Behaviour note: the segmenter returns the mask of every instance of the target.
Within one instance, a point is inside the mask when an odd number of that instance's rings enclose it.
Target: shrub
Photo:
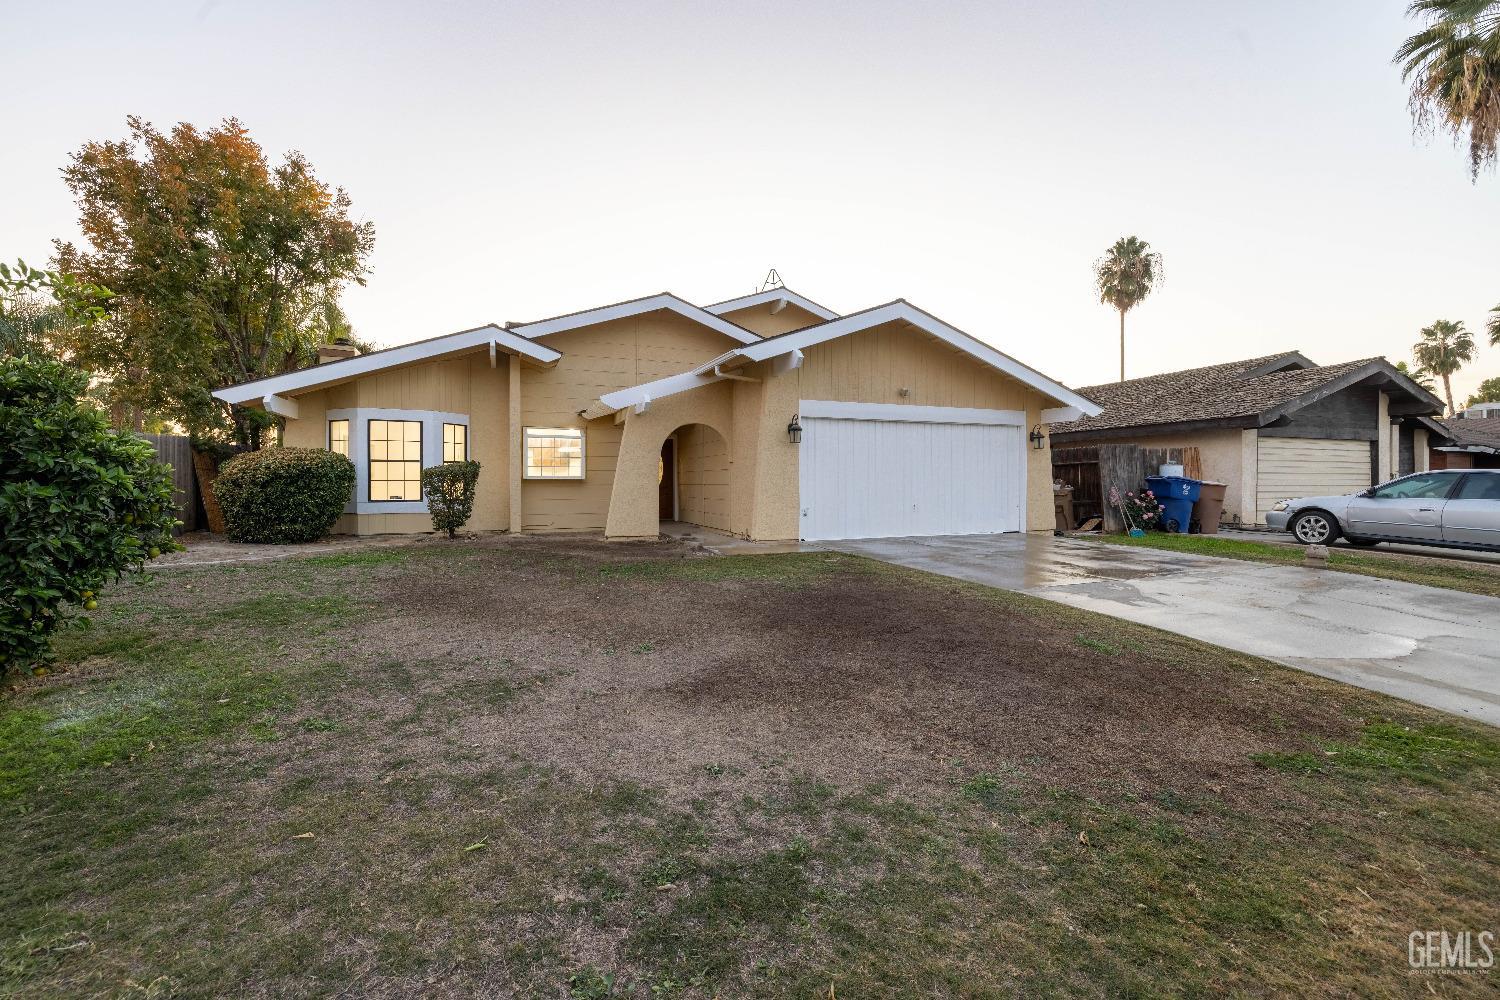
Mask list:
[[[422,483],[435,531],[446,531],[450,539],[466,523],[472,513],[480,463],[473,461],[461,461],[428,468],[422,470]]]
[[[170,533],[175,522],[171,468],[157,461],[149,443],[109,427],[105,415],[80,400],[90,385],[85,373],[56,361],[25,355],[0,359],[0,672],[47,659],[50,636],[68,621],[70,605],[93,611],[96,594],[123,572],[175,546]]]
[[[215,482],[215,491],[225,519],[226,533],[229,540],[256,543],[299,543],[315,541],[326,534],[349,503],[356,480],[354,464],[344,456],[318,449],[288,447],[265,449],[237,456],[224,463]]]

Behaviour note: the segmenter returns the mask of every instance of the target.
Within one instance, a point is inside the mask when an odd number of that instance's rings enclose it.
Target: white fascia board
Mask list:
[[[1070,406],[1046,408],[1041,411],[1040,418],[1040,423],[1046,425],[1075,421],[1082,418],[1083,414],[1079,408]]]
[[[741,343],[754,343],[761,339],[755,334],[710,312],[668,293],[511,327],[511,332],[529,339],[666,309],[710,328]]]
[[[678,393],[722,381],[720,377],[711,374],[701,375],[694,372],[687,372],[605,394],[599,397],[599,403],[612,412],[631,406],[635,406]]]
[[[1004,426],[1025,426],[1025,413],[1021,410],[1009,410],[974,408],[816,400],[801,400],[800,405],[800,416],[807,418],[819,418],[897,422],[996,425]]]
[[[312,367],[217,390],[212,395],[223,402],[238,405],[259,401],[269,396],[310,389],[394,367],[495,343],[509,351],[544,364],[554,363],[562,357],[562,353],[492,325]]]
[[[1083,415],[1094,416],[1103,411],[1099,406],[1053,380],[904,301],[897,301],[859,313],[748,345],[733,353],[750,361],[761,361],[794,350],[799,350],[846,335],[894,321],[903,320],[996,369],[1001,371],[1065,406],[1076,407]]]
[[[720,302],[704,307],[708,312],[719,315],[779,300],[785,300],[814,315],[825,321],[836,319],[839,315],[793,291],[783,288],[776,288]]]
[[[262,397],[262,405],[264,409],[271,413],[290,419],[297,419],[299,415],[299,408],[296,400],[271,394]]]

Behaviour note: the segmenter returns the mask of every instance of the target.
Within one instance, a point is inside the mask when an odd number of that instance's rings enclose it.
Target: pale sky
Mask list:
[[[1500,174],[1469,182],[1466,154],[1445,138],[1415,141],[1392,51],[1414,29],[1400,0],[1264,0],[1259,4],[1047,2],[462,3],[362,2],[4,3],[0,47],[9,96],[0,176],[0,259],[45,260],[53,237],[74,238],[76,213],[57,171],[88,140],[123,137],[128,113],[166,127],[239,117],[272,158],[298,148],[378,229],[369,283],[344,297],[359,334],[387,346],[495,321],[535,319],[668,289],[700,304],[752,291],[770,266],[793,288],[843,313],[902,297],[1072,386],[1115,378],[1117,317],[1094,298],[1089,265],[1120,235],[1138,234],[1166,256],[1167,284],[1128,318],[1131,376],[1295,349],[1324,364],[1377,355],[1404,361],[1421,327],[1437,318],[1461,320],[1478,333],[1500,296]],[[1479,361],[1455,379],[1458,401],[1484,377],[1500,375],[1500,353],[1481,338]]]

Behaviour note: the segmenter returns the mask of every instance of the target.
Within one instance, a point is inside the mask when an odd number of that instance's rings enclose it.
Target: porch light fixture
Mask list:
[[[794,414],[787,428],[790,442],[795,445],[800,444],[803,429],[799,422],[797,414]]]
[[[1044,446],[1045,437],[1041,429],[1041,424],[1033,425],[1031,432],[1030,430],[1029,438],[1035,450],[1042,450]]]

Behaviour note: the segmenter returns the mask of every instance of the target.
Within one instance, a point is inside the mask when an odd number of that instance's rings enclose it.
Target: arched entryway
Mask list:
[[[663,441],[658,467],[658,511],[660,520],[684,522],[721,531],[730,531],[730,458],[728,444],[719,432],[705,424],[691,423],[679,427]]]

